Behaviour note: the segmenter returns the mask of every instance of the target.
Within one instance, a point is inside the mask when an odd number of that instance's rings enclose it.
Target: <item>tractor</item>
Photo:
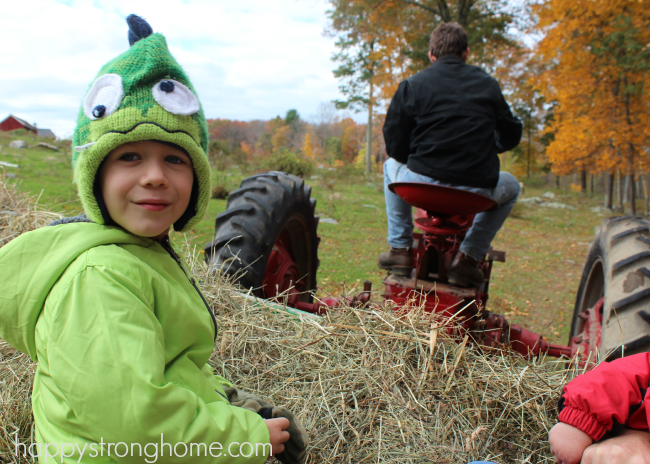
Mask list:
[[[487,310],[491,269],[494,262],[506,262],[506,252],[491,249],[479,265],[485,276],[485,283],[478,287],[461,287],[448,282],[447,270],[476,214],[496,208],[497,204],[487,197],[451,187],[421,183],[392,183],[388,188],[417,209],[415,224],[422,233],[414,233],[414,270],[409,277],[389,273],[383,281],[385,287],[384,298],[400,308],[409,303],[458,319],[477,345],[491,347],[508,347],[528,358],[542,354],[557,357],[580,357],[582,364],[599,359],[611,360],[626,355],[650,350],[650,221],[637,216],[614,217],[603,220],[589,249],[576,298],[569,339],[566,346],[551,344],[540,335]],[[368,280],[357,297],[329,298],[314,302],[314,293],[317,288],[318,246],[317,226],[319,218],[314,215],[316,202],[311,196],[311,188],[299,177],[281,172],[265,172],[244,179],[237,190],[230,193],[226,210],[216,217],[214,240],[205,246],[205,257],[210,268],[233,276],[241,286],[260,298],[275,300],[302,311],[321,314],[342,304],[364,305],[369,301],[372,285]]]

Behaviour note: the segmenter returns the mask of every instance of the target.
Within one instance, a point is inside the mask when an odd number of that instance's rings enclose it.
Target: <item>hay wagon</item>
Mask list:
[[[393,183],[388,188],[417,209],[415,224],[423,233],[415,233],[414,270],[410,276],[386,275],[384,297],[400,308],[416,305],[462,321],[462,327],[478,345],[494,347],[508,346],[527,357],[545,353],[552,356],[579,356],[583,360],[614,359],[623,355],[650,350],[650,221],[635,215],[605,219],[597,229],[586,260],[576,299],[569,340],[566,346],[550,344],[542,336],[516,324],[509,323],[505,317],[487,310],[491,269],[494,262],[505,262],[506,252],[491,249],[479,264],[486,278],[480,287],[462,287],[449,283],[447,270],[476,214],[498,207],[491,199],[465,191],[443,186],[418,183]],[[230,194],[226,210],[216,217],[214,240],[205,246],[205,256],[210,267],[231,275],[259,298],[278,300],[291,307],[312,313],[322,313],[343,303],[342,299],[330,298],[314,301],[313,294],[317,287],[318,252],[317,219],[314,215],[316,201],[311,196],[311,188],[298,177],[283,172],[267,172],[243,179],[239,188]],[[364,305],[370,300],[371,282],[366,280],[363,291],[358,296],[345,298],[345,304]]]

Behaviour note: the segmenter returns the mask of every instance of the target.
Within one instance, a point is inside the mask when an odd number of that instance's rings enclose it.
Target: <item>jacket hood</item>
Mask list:
[[[36,362],[35,331],[36,324],[50,290],[69,265],[85,251],[98,246],[110,244],[137,244],[145,246],[152,240],[133,235],[117,227],[105,226],[93,223],[72,223],[40,228],[23,234],[0,248],[0,280],[3,284],[0,294],[0,337],[20,351],[29,355],[32,360]]]

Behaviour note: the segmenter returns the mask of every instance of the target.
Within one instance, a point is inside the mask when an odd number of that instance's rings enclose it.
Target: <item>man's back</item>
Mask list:
[[[477,264],[484,259],[493,239],[515,204],[520,188],[518,181],[511,173],[499,172],[499,159],[497,153],[514,148],[520,141],[522,130],[521,122],[513,116],[496,81],[479,68],[465,64],[470,52],[467,33],[458,23],[440,23],[431,34],[429,56],[432,66],[401,83],[389,107],[383,131],[389,158],[384,164],[384,190],[388,223],[388,240],[391,250],[380,255],[377,266],[400,275],[410,276],[414,265],[412,207],[389,189],[390,184],[396,182],[421,182],[435,184],[446,184],[491,198],[500,206],[496,209],[477,214],[448,269],[449,282],[455,285],[479,287],[485,283],[485,276]]]
[[[513,148],[520,141],[522,125],[512,114],[502,95],[498,82],[478,67],[467,65],[458,55],[445,55],[433,63],[430,67],[401,83],[389,108],[384,129],[387,151],[390,157],[407,164],[412,171],[450,184],[486,188],[492,188],[497,184],[499,173],[499,161],[497,153]]]

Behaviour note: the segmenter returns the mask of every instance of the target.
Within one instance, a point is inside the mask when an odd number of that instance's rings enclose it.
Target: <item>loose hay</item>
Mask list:
[[[577,373],[564,363],[542,360],[530,362],[504,352],[482,353],[465,341],[460,344],[448,334],[448,324],[417,309],[401,315],[377,305],[364,309],[347,308],[333,312],[321,320],[302,319],[258,306],[254,307],[221,284],[205,284],[204,289],[214,307],[221,330],[211,362],[214,368],[242,388],[265,395],[297,412],[312,437],[309,463],[340,463],[344,462],[459,463],[489,458],[500,463],[553,462],[547,444],[547,433],[557,419],[556,405],[562,386]]]
[[[400,314],[378,304],[364,309],[346,308],[332,312],[322,319],[294,316],[274,306],[247,298],[220,276],[206,275],[204,265],[190,252],[189,263],[197,276],[203,280],[202,289],[213,308],[219,325],[219,334],[210,363],[217,372],[230,379],[239,387],[272,399],[294,411],[306,426],[311,438],[308,463],[462,463],[482,459],[503,463],[553,463],[546,440],[548,431],[557,419],[556,405],[562,386],[579,372],[564,362],[543,359],[527,362],[517,356],[498,351],[483,353],[464,340],[460,343],[449,335],[450,323],[419,308]],[[28,462],[13,454],[14,433],[18,432],[21,443],[29,443],[33,436],[30,397],[35,365],[5,343],[0,343],[0,447],[5,462]],[[32,224],[43,224],[34,219],[21,229],[1,221],[0,238],[16,236]],[[3,210],[6,195],[17,195],[0,182]],[[13,198],[12,202],[29,211],[27,200]]]
[[[37,201],[26,195],[18,192],[17,183],[4,182],[4,176],[3,171],[0,167],[0,247],[7,243],[12,239],[24,232],[43,226],[61,217],[61,215],[56,213],[37,209]]]

